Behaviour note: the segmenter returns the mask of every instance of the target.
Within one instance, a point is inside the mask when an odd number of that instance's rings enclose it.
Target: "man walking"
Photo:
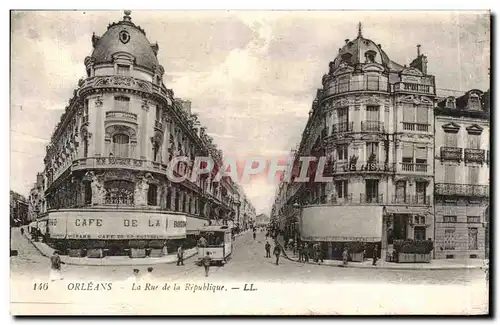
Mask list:
[[[207,252],[205,257],[203,258],[202,263],[204,267],[205,271],[205,277],[208,277],[210,265],[211,263],[210,252]]]
[[[273,253],[276,257],[276,265],[279,265],[279,259],[281,251],[281,249],[277,242],[276,241],[275,246],[273,252]]]
[[[265,246],[266,254],[266,258],[271,258],[270,249],[271,251],[271,246],[269,242],[267,240]]]
[[[372,265],[375,266],[376,266],[376,264],[378,257],[378,245],[374,245],[373,254],[373,261]]]
[[[184,266],[183,261],[183,257],[184,253],[182,245],[180,245],[177,251],[177,266],[181,265]]]
[[[50,280],[53,281],[57,280],[61,280],[63,279],[61,275],[61,264],[62,264],[58,251],[54,251],[53,254],[50,259],[51,265]]]
[[[343,261],[343,265],[346,266],[348,262],[348,256],[349,256],[347,247],[345,247],[343,253],[342,252]]]

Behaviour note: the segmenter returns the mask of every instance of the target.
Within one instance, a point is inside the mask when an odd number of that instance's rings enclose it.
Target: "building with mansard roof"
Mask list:
[[[357,37],[353,40],[346,39],[345,43],[330,63],[328,71],[322,78],[322,88],[317,90],[299,146],[293,153],[298,167],[300,156],[326,157],[325,165],[311,163],[309,170],[310,179],[306,182],[297,181],[298,172],[294,172],[291,182],[281,182],[271,214],[272,221],[279,225],[287,237],[294,237],[303,241],[320,243],[328,258],[340,258],[343,248],[347,242],[359,241],[366,242],[369,255],[377,243],[383,257],[392,255],[392,246],[395,239],[434,239],[433,197],[434,179],[433,159],[434,145],[434,121],[433,110],[436,93],[435,78],[427,72],[427,58],[417,45],[417,55],[408,66],[393,62],[380,45],[363,36],[360,23]],[[331,179],[325,182],[314,182],[316,172]]]
[[[488,249],[489,233],[490,177],[490,125],[489,90],[483,93],[481,90],[473,89],[458,97],[447,97],[438,102],[435,111],[435,222],[435,236],[436,258],[486,258]]]
[[[237,215],[240,192],[230,178],[224,178],[219,182],[213,182],[216,171],[222,164],[222,153],[207,134],[197,117],[191,110],[191,101],[175,98],[173,90],[167,88],[164,82],[164,69],[158,61],[159,45],[150,43],[144,30],[131,21],[130,11],[126,11],[122,21],[110,24],[103,36],[92,35],[93,53],[84,59],[87,77],[80,80],[52,136],[45,158],[43,205],[47,207],[38,220],[38,224],[48,243],[55,246],[76,249],[86,248],[89,254],[102,256],[105,250],[110,254],[121,254],[130,250],[134,256],[145,256],[147,247],[160,255],[177,248],[178,244],[195,235],[200,227],[209,224],[231,224]],[[202,175],[193,182],[187,179],[179,183],[171,182],[167,175],[167,165],[178,156],[188,157],[188,161],[176,164],[174,176],[191,174],[196,156],[211,156],[217,166],[211,174]]]

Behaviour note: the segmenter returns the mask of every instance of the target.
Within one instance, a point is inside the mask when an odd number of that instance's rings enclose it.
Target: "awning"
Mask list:
[[[374,242],[381,241],[382,229],[382,207],[378,206],[334,206],[311,206],[302,208],[302,213],[300,223],[300,229],[301,239],[307,241],[319,241],[342,242],[358,241],[365,242]]]
[[[195,229],[187,229],[186,232],[187,235],[199,235],[200,231]]]

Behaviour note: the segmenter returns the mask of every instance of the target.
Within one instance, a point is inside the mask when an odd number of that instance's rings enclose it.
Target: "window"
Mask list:
[[[455,248],[455,237],[455,229],[453,228],[447,228],[449,229],[445,229],[444,248],[446,250],[454,250]]]
[[[88,157],[88,147],[89,145],[88,138],[86,135],[83,140],[83,156],[84,158]]]
[[[158,142],[156,140],[153,144],[153,161],[155,161],[155,162],[159,160],[159,152],[160,146]]]
[[[414,239],[417,240],[425,240],[426,238],[426,228],[421,226],[418,226],[414,227]]]
[[[366,146],[367,160],[368,161],[375,163],[378,162],[379,143],[377,142],[367,142]]]
[[[157,186],[154,184],[150,184],[148,190],[148,195],[147,200],[148,205],[155,206],[157,205]]]
[[[129,110],[129,106],[130,98],[123,96],[115,96],[115,110],[122,111],[127,111]]]
[[[467,223],[479,223],[480,221],[480,216],[467,216]]]
[[[408,123],[414,123],[415,119],[415,115],[414,106],[406,105],[405,105],[402,107],[403,111],[403,122]]]
[[[427,164],[427,148],[425,147],[416,147],[415,154],[415,162],[418,164]]]
[[[455,133],[446,132],[445,135],[445,146],[448,147],[454,147],[454,148],[458,147],[457,141],[458,139],[457,134]]]
[[[378,202],[378,189],[379,181],[377,180],[367,180],[366,179],[365,184],[366,202]]]
[[[444,182],[447,183],[455,183],[456,171],[456,166],[452,165],[445,165],[445,169]]]
[[[421,106],[421,105],[419,106],[415,106],[416,112],[416,122],[419,124],[428,124],[428,110],[426,106]]]
[[[338,85],[338,93],[345,92],[349,91],[349,85],[350,79],[347,75],[346,77],[343,77],[339,78]]]
[[[457,221],[457,216],[454,216],[447,215],[443,216],[443,222],[448,223],[456,223]]]
[[[339,161],[343,161],[348,159],[348,146],[347,144],[343,144],[341,145],[337,145],[337,156]]]
[[[367,106],[366,109],[366,117],[367,121],[379,121],[379,106]]]
[[[352,55],[353,54],[347,53],[346,53],[341,56],[342,61],[348,63],[346,64],[350,64],[351,63]]]
[[[455,98],[447,98],[446,103],[446,107],[452,109],[456,108],[455,107]]]
[[[406,181],[398,181],[396,184],[396,202],[394,203],[405,203],[406,201]]]
[[[371,63],[375,62],[375,58],[377,53],[375,51],[371,50],[365,53],[365,62],[367,63]]]
[[[120,75],[128,76],[129,75],[130,67],[129,65],[124,65],[118,64],[117,67],[117,74]]]
[[[342,180],[340,181],[336,181],[335,183],[337,195],[338,198],[347,198],[348,196],[348,181],[346,180]]]
[[[413,163],[414,151],[413,145],[411,144],[407,144],[407,143],[403,145],[403,153],[402,162],[405,163]]]
[[[160,121],[161,119],[161,108],[158,104],[158,106],[156,106],[156,113],[155,117],[157,121]]]
[[[416,185],[417,203],[420,204],[426,204],[426,195],[427,183],[425,182],[418,182],[417,180]]]
[[[91,77],[91,70],[89,69],[86,70],[87,74],[87,77]]]
[[[468,228],[468,239],[469,237],[468,245],[468,249],[471,250],[477,250],[478,248],[478,228]]]
[[[90,205],[92,202],[92,193],[91,182],[85,182],[85,190],[84,195],[85,205]]]
[[[84,116],[88,116],[89,112],[89,101],[87,98],[84,102]]]
[[[480,110],[481,108],[480,100],[478,96],[476,95],[471,95],[469,99],[469,101],[468,108],[472,110]]]
[[[475,185],[479,183],[479,167],[473,166],[469,166],[468,169],[468,184],[470,184]]]
[[[379,90],[379,76],[377,75],[366,75],[367,85],[367,90]]]
[[[342,107],[337,110],[337,115],[338,123],[341,124],[348,123],[349,120],[348,115],[348,108],[346,107]]]
[[[125,134],[115,134],[112,139],[113,141],[113,150],[112,152],[114,156],[121,157],[129,157],[129,136]]]
[[[474,134],[468,134],[468,148],[471,149],[480,149],[480,135]]]

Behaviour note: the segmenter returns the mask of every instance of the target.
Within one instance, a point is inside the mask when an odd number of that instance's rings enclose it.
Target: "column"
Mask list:
[[[140,148],[139,155],[140,159],[146,159],[147,155],[147,150],[150,146],[148,144],[148,131],[147,133],[148,127],[147,129],[148,116],[149,108],[147,100],[143,100],[141,107],[142,108],[141,113],[141,119],[140,123],[141,123],[139,130],[139,143]]]
[[[392,215],[384,214],[382,220],[382,228],[381,247],[381,261],[386,261],[387,250],[388,248],[387,227],[387,224],[388,218],[392,217]]]
[[[104,111],[102,106],[103,102],[102,101],[101,96],[96,98],[94,106],[95,116],[95,122],[94,127],[90,126],[90,130],[94,130],[95,134],[94,141],[94,156],[103,156],[103,119]],[[90,106],[90,100],[89,103]],[[89,112],[90,115],[90,109]]]
[[[173,186],[170,187],[171,195],[171,210],[173,211],[177,211],[175,206],[176,196],[176,188]]]

